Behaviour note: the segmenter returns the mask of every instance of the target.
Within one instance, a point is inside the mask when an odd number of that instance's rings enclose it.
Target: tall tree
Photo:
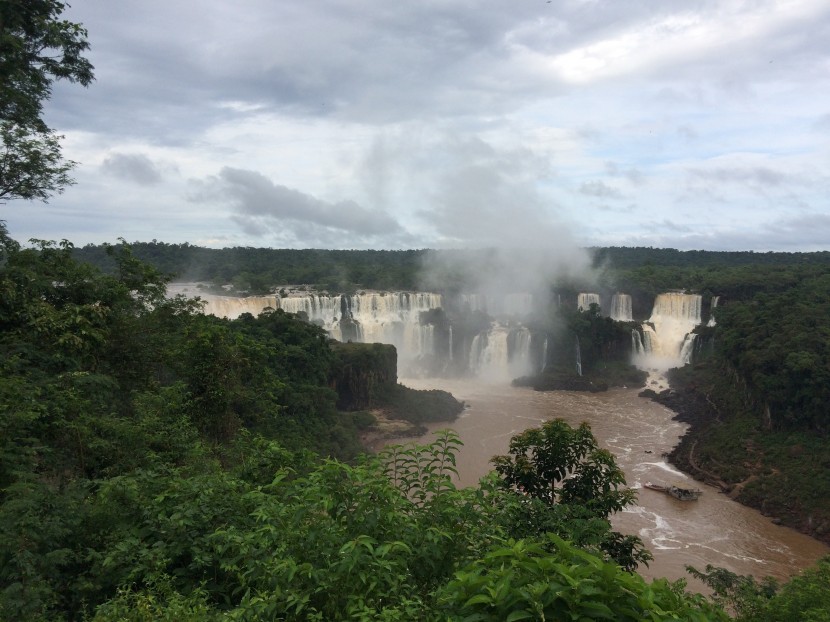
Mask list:
[[[0,0],[0,139],[2,143],[0,154],[0,201],[19,199],[46,199],[73,183],[68,173],[75,163],[61,158],[60,137],[43,121],[43,105],[51,96],[53,81],[63,79],[86,86],[94,79],[92,65],[82,54],[89,49],[86,30],[80,25],[60,18],[67,4],[53,0]]]

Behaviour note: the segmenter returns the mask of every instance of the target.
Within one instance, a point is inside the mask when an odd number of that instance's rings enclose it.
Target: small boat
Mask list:
[[[697,500],[703,494],[702,490],[690,486],[684,483],[675,483],[668,485],[654,484],[650,482],[645,482],[644,487],[655,491],[663,492],[683,501]]]

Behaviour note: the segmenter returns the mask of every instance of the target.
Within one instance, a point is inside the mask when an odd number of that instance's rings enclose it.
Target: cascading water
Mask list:
[[[630,295],[621,293],[617,293],[612,296],[610,314],[611,319],[618,321],[633,321],[632,308],[632,300]]]
[[[480,377],[491,380],[502,380],[506,375],[508,359],[508,332],[504,327],[494,326],[487,332],[476,335],[472,341],[470,355],[470,367],[474,374]]]
[[[509,351],[509,363],[511,376],[514,377],[525,375],[533,371],[531,363],[531,348],[532,336],[530,331],[523,327],[512,332],[512,346]]]
[[[643,353],[635,358],[635,362],[639,367],[664,370],[689,363],[695,336],[691,332],[701,321],[701,309],[702,297],[698,295],[677,293],[665,293],[657,296],[650,319],[643,327]]]
[[[453,345],[453,335],[452,324],[448,328],[449,353],[449,362],[452,363],[454,362]]]
[[[302,294],[293,293],[286,297],[268,296],[238,297],[206,295],[196,291],[189,291],[181,286],[170,290],[172,294],[180,291],[186,295],[199,295],[205,302],[205,313],[234,320],[244,313],[258,315],[267,308],[282,309],[289,313],[302,313],[313,323],[325,329],[332,338],[343,341],[352,340],[371,343],[377,342],[395,345],[403,359],[412,359],[435,354],[435,330],[433,325],[420,325],[420,313],[442,307],[442,296],[433,293],[375,292],[344,296],[312,293]]]
[[[578,336],[576,336],[575,347],[576,371],[578,376],[582,376],[582,372],[581,351],[580,344]]]
[[[486,297],[480,294],[462,294],[450,302],[461,315],[490,307],[512,318],[509,322],[494,322],[488,330],[473,338],[462,337],[462,343],[458,343],[451,324],[421,323],[421,314],[443,308],[442,295],[432,293],[390,292],[374,292],[351,295],[330,295],[323,293],[294,291],[284,296],[239,297],[204,295],[193,287],[191,291],[180,291],[186,295],[200,295],[206,302],[205,312],[234,320],[244,313],[258,315],[267,308],[281,309],[289,313],[302,314],[311,322],[322,327],[334,340],[372,343],[394,344],[398,351],[400,367],[416,374],[452,371],[460,374],[467,370],[491,379],[502,381],[542,370],[547,362],[547,343],[534,345],[531,330],[516,323],[515,318],[531,315],[535,299],[530,294],[510,294],[500,297]]]
[[[244,313],[249,313],[255,317],[267,309],[280,309],[279,297],[273,296],[249,296],[245,298],[239,298],[232,296],[218,296],[196,292],[192,295],[199,296],[205,303],[204,311],[206,315],[214,315],[218,317],[225,317],[230,320],[234,320]]]
[[[591,304],[601,305],[599,294],[593,293],[579,293],[578,298],[577,305],[579,310],[585,311],[589,310]]]
[[[496,322],[491,325],[490,329],[477,335],[472,341],[469,358],[471,371],[479,377],[491,381],[505,381],[533,372],[531,357],[531,343],[532,337],[530,331],[526,328],[511,329],[507,326]]]
[[[716,323],[714,316],[712,312],[718,305],[719,300],[720,296],[713,296],[711,300],[710,311],[710,317],[707,324],[708,327],[715,327]]]
[[[637,329],[632,329],[631,333],[632,337],[632,351],[635,356],[643,356],[646,352],[642,339],[641,334]]]

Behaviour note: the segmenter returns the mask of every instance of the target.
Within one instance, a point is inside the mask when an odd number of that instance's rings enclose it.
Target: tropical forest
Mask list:
[[[645,621],[830,622],[830,252],[689,251],[639,246],[593,246],[574,250],[572,271],[537,258],[532,249],[491,247],[391,250],[346,250],[204,245],[141,240],[75,245],[71,240],[23,239],[6,218],[0,221],[0,622],[421,621]],[[57,134],[43,113],[55,82],[88,86],[94,79],[85,27],[62,16],[68,5],[52,0],[0,1],[0,205],[10,212],[55,197],[74,183]]]

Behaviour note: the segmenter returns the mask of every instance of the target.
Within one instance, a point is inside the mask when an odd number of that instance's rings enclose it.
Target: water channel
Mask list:
[[[638,489],[638,504],[615,516],[614,528],[624,533],[639,535],[655,558],[648,568],[639,571],[647,578],[688,579],[690,588],[702,589],[685,571],[686,564],[703,570],[707,564],[723,567],[735,573],[762,577],[768,575],[783,580],[828,554],[830,549],[816,540],[788,528],[773,524],[769,518],[728,498],[716,489],[696,482],[667,463],[662,456],[674,446],[685,431],[686,425],[672,420],[673,411],[637,395],[640,389],[614,389],[604,393],[542,392],[502,385],[490,385],[469,380],[401,379],[402,383],[415,389],[441,389],[449,391],[469,406],[453,424],[434,424],[431,431],[451,426],[465,443],[458,457],[459,485],[473,485],[492,468],[489,461],[492,456],[506,453],[511,436],[550,419],[563,418],[573,426],[587,420],[601,446],[613,451],[619,465],[624,469],[629,487]],[[685,502],[642,487],[648,481],[656,483],[689,482],[705,492],[698,501]],[[419,438],[393,442],[430,442],[432,435]]]

